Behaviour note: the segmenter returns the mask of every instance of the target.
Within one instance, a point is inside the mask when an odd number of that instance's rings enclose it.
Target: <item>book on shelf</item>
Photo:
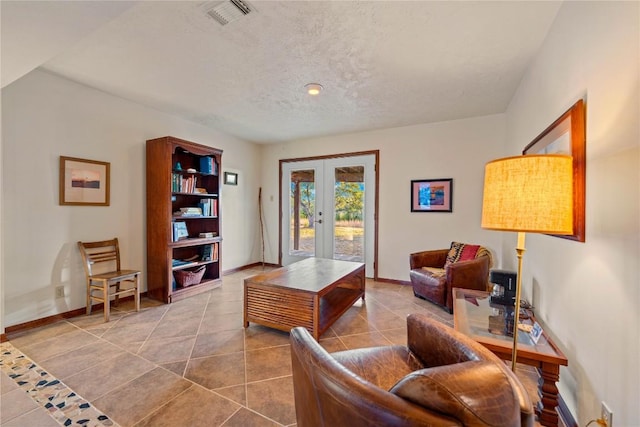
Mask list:
[[[188,232],[187,227],[185,222],[177,221],[172,224],[172,229],[173,233],[172,237],[174,242],[188,238]]]
[[[218,208],[218,204],[217,199],[211,198],[201,199],[198,205],[202,211],[202,215],[205,216],[213,217],[217,216]]]
[[[196,192],[197,178],[196,176],[192,176],[186,177],[179,173],[172,173],[171,188],[172,192],[187,193],[192,193]]]
[[[175,212],[174,213],[173,215],[177,217],[194,217],[203,216],[203,212],[201,207],[183,207],[185,208],[180,208],[180,210]]]
[[[216,159],[213,157],[206,156],[200,158],[200,169],[201,173],[205,174],[214,175],[218,176],[218,165]]]
[[[216,232],[203,232],[199,233],[199,235],[200,238],[213,238],[218,236],[218,233]]]
[[[194,260],[188,260],[172,259],[172,267],[175,268],[177,267],[184,268],[192,266],[198,265],[198,261]]]
[[[212,256],[212,260],[214,261],[218,261],[219,243],[218,244],[217,242],[212,244],[212,249],[213,251]]]
[[[218,243],[213,243],[211,244],[203,245],[202,250],[201,257],[202,255],[202,261],[217,261],[218,259]]]

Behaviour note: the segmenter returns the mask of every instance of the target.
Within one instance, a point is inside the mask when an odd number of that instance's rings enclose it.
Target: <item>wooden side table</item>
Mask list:
[[[454,328],[470,337],[490,350],[503,360],[511,360],[512,353],[513,337],[507,334],[504,327],[503,313],[505,306],[490,303],[490,294],[486,292],[457,288],[453,288],[454,304]],[[558,404],[558,389],[556,384],[559,379],[560,366],[568,366],[567,358],[544,331],[536,344],[531,338],[528,332],[518,331],[518,341],[517,362],[536,367],[540,376],[538,387],[540,399],[536,412],[539,422],[545,426],[557,426],[559,417],[556,408]],[[521,323],[532,324],[536,320],[531,314],[529,319],[521,319]]]

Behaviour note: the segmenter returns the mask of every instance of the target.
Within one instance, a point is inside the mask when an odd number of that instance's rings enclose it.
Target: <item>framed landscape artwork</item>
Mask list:
[[[586,160],[585,113],[585,102],[581,99],[554,122],[529,144],[523,149],[523,154],[567,154],[573,156],[574,200],[574,212],[573,235],[553,235],[555,236],[585,243],[585,182]]]
[[[411,212],[452,212],[452,179],[424,179],[420,180],[411,180]]]
[[[70,157],[60,156],[59,177],[59,205],[92,206],[109,206],[110,202],[110,163]]]

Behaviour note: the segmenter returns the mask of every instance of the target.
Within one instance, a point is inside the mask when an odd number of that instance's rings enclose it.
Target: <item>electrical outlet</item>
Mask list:
[[[602,400],[601,407],[601,419],[606,423],[606,427],[612,427],[612,421],[613,413],[606,403]]]
[[[57,286],[55,289],[55,294],[56,298],[64,298],[65,296],[65,291],[64,286]]]

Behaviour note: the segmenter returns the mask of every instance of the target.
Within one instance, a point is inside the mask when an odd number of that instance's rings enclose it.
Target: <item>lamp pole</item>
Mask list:
[[[512,360],[512,370],[515,374],[516,369],[517,349],[519,314],[520,310],[521,288],[522,266],[522,260],[525,250],[525,232],[518,232],[518,239],[516,249],[518,267],[517,267],[516,290],[516,295],[514,303],[514,307],[515,313],[514,318],[513,337]]]

